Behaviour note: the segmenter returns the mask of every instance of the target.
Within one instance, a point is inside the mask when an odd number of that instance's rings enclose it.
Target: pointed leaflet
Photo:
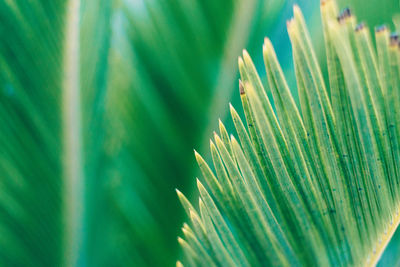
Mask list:
[[[389,36],[385,29],[379,29],[376,34],[378,55],[372,48],[372,43],[363,24],[355,27],[355,19],[347,9],[338,15],[334,0],[326,0],[321,2],[321,8],[328,62],[330,96],[324,81],[299,7],[294,7],[294,19],[287,24],[292,44],[296,76],[300,99],[300,107],[296,106],[269,41],[264,43],[264,58],[268,79],[268,85],[274,101],[272,106],[248,53],[244,52],[243,57],[238,59],[242,82],[238,82],[249,134],[232,106],[231,113],[241,144],[233,138],[228,142],[215,135],[216,146],[222,162],[213,160],[219,170],[218,179],[229,180],[239,201],[229,203],[223,196],[218,198],[216,207],[229,223],[234,214],[242,214],[240,220],[229,225],[232,234],[245,232],[254,239],[236,239],[240,247],[253,248],[256,259],[250,254],[246,255],[253,265],[266,265],[258,253],[262,252],[272,265],[285,265],[288,258],[303,265],[346,266],[376,264],[398,225],[400,221],[398,209],[398,147],[399,119],[396,102],[388,97],[397,99],[399,88],[399,60],[398,39]],[[266,245],[275,251],[276,260],[268,254],[269,250],[255,249]],[[202,219],[210,222],[209,214],[202,212]],[[228,147],[228,143],[232,147],[234,159]],[[294,256],[287,256],[292,247]],[[246,223],[250,223],[249,227],[241,228]],[[229,205],[229,211],[225,210],[224,205]],[[221,172],[223,164],[227,172]],[[269,209],[274,203],[277,209]],[[268,188],[273,193],[268,197]],[[276,106],[276,114],[271,107]],[[288,243],[285,249],[285,239]]]

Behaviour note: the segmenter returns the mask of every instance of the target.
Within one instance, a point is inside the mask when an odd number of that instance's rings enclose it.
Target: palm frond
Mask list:
[[[373,265],[377,262],[400,222],[399,207],[399,181],[400,95],[399,80],[400,54],[398,37],[385,26],[375,28],[376,50],[367,27],[362,23],[358,24],[348,8],[339,13],[334,0],[321,1],[321,11],[329,78],[325,84],[300,8],[294,6],[294,17],[287,25],[292,46],[299,101],[298,105],[293,98],[270,41],[265,39],[263,52],[268,84],[263,84],[249,55],[245,50],[239,61],[241,101],[247,124],[247,129],[235,109],[230,107],[232,117],[238,136],[228,138],[223,126],[219,136],[216,132],[210,146],[215,173],[197,152],[195,155],[204,178],[197,182],[200,195],[198,213],[179,190],[178,195],[191,221],[191,225],[185,224],[183,228],[184,238],[179,238],[185,257],[183,262],[189,266],[207,266],[211,263],[216,266],[334,266]]]
[[[99,142],[100,136],[92,138],[99,129],[99,120],[102,116],[104,101],[101,90],[105,83],[104,70],[107,64],[109,36],[109,17],[110,7],[107,1],[76,0],[66,1],[52,1],[38,0],[28,1],[11,0],[0,2],[0,31],[3,38],[0,44],[0,123],[2,127],[0,135],[0,184],[0,232],[0,266],[70,266],[85,262],[85,213],[87,200],[84,196],[87,181],[93,178],[93,170],[98,163],[94,152],[102,148]]]
[[[107,197],[103,201],[106,213],[100,213],[104,223],[98,224],[95,236],[108,235],[107,244],[99,248],[102,253],[94,251],[91,257],[94,265],[104,262],[113,262],[116,257],[123,262],[138,266],[154,265],[159,266],[172,265],[177,257],[179,247],[175,238],[183,215],[173,189],[178,186],[190,191],[193,184],[187,177],[195,173],[195,161],[190,157],[192,144],[202,142],[206,130],[209,126],[210,117],[214,119],[221,113],[221,99],[229,99],[237,77],[237,70],[232,66],[242,47],[247,44],[253,32],[246,29],[269,22],[275,17],[282,1],[211,1],[164,0],[160,1],[142,1],[143,6],[135,7],[136,1],[123,1],[118,19],[123,31],[113,44],[110,66],[110,81],[107,99],[108,151],[107,184]],[[266,10],[270,16],[267,21],[259,16],[264,15]],[[104,227],[99,225],[111,225],[114,227]]]
[[[145,1],[147,6],[140,18],[129,7],[129,1],[85,0],[54,1],[38,0],[27,1],[7,0],[0,4],[0,31],[5,38],[0,45],[0,121],[3,126],[0,135],[1,152],[0,157],[0,247],[0,265],[5,266],[111,265],[116,266],[129,264],[137,266],[174,264],[178,246],[175,242],[176,226],[180,220],[179,205],[172,190],[178,184],[188,189],[189,183],[181,179],[194,171],[189,157],[180,151],[190,151],[191,144],[201,139],[208,122],[201,114],[219,113],[219,97],[228,99],[237,71],[227,67],[248,39],[242,36],[266,8],[273,14],[280,7],[280,0],[265,4],[261,1],[198,1]],[[209,103],[218,90],[213,106]],[[199,65],[192,68],[194,57]],[[222,75],[215,75],[215,68]]]

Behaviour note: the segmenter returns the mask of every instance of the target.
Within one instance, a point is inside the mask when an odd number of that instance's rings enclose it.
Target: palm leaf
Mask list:
[[[175,238],[183,215],[173,189],[179,186],[189,190],[192,184],[187,177],[195,173],[195,162],[190,156],[192,143],[201,143],[211,118],[215,119],[220,113],[222,117],[221,99],[229,100],[237,75],[233,63],[254,32],[264,30],[262,23],[269,24],[281,5],[281,1],[195,1],[165,0],[161,1],[144,1],[138,7],[133,1],[125,1],[121,6],[116,21],[122,28],[121,33],[114,32],[110,70],[110,76],[107,95],[107,128],[111,130],[107,135],[108,152],[106,185],[107,191],[98,214],[102,219],[92,230],[93,239],[107,235],[90,256],[93,264],[122,262],[137,266],[159,266],[172,265],[177,257],[179,248]],[[266,21],[265,10],[271,16]]]
[[[85,0],[55,1],[35,0],[31,1],[7,0],[0,4],[0,31],[6,38],[0,45],[0,78],[1,88],[0,121],[3,125],[0,140],[2,151],[0,161],[1,187],[0,243],[2,248],[0,265],[12,266],[107,265],[158,265],[173,264],[177,251],[175,226],[180,220],[178,204],[171,190],[193,171],[189,157],[179,151],[189,151],[190,144],[202,138],[201,130],[209,122],[200,119],[202,113],[219,113],[219,97],[229,98],[231,85],[236,75],[230,63],[247,40],[243,36],[264,10],[277,11],[279,0],[266,5],[259,1],[206,2],[166,1],[147,6],[148,19],[139,19],[131,10],[128,1],[120,6],[122,1]],[[198,60],[199,67],[192,68],[192,56]],[[220,69],[222,74],[214,78],[215,69]],[[185,44],[193,39],[192,48]],[[218,98],[210,99],[218,92]],[[181,56],[175,49],[180,48]]]
[[[1,154],[0,158],[1,190],[0,213],[0,245],[2,249],[0,256],[0,266],[69,266],[85,262],[85,247],[86,209],[89,202],[84,196],[86,186],[94,177],[96,168],[99,164],[97,157],[101,141],[99,120],[102,118],[104,98],[102,93],[105,83],[104,73],[107,66],[110,8],[108,1],[51,1],[39,0],[27,1],[11,0],[0,3],[0,31],[3,37],[0,47],[0,82],[1,86],[0,101],[0,121],[2,128],[0,135]]]
[[[291,40],[299,100],[299,105],[294,101],[270,41],[265,39],[263,52],[268,84],[262,83],[247,51],[239,60],[241,100],[247,124],[247,130],[235,109],[231,106],[231,115],[237,131],[237,138],[226,139],[224,129],[215,135],[210,147],[216,175],[199,154],[195,154],[204,178],[197,183],[200,195],[199,214],[179,191],[178,195],[191,220],[191,225],[184,224],[184,238],[179,238],[185,257],[183,262],[189,266],[205,265],[205,257],[216,266],[332,266],[373,265],[377,262],[400,222],[399,205],[399,107],[399,44],[397,35],[391,35],[388,27],[379,27],[375,29],[376,51],[368,30],[363,23],[356,25],[356,19],[347,8],[339,14],[334,0],[326,0],[321,2],[321,10],[329,77],[328,86],[324,80],[304,20],[299,8],[295,6],[293,19],[288,22],[288,33]]]

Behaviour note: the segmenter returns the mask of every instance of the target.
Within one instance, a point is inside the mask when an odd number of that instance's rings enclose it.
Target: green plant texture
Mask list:
[[[283,1],[253,0],[249,1],[181,0],[143,1],[142,7],[133,6],[136,1],[125,1],[118,9],[116,21],[121,30],[114,32],[107,96],[106,124],[108,129],[107,140],[107,182],[105,186],[109,195],[104,198],[94,219],[97,230],[91,234],[95,244],[89,255],[95,265],[103,263],[113,264],[116,254],[120,262],[136,266],[172,266],[180,250],[176,239],[184,213],[176,197],[174,189],[179,186],[193,192],[193,182],[186,178],[196,174],[195,161],[191,156],[193,144],[202,143],[205,134],[210,127],[209,122],[216,119],[223,109],[223,103],[229,101],[237,78],[236,59],[242,48],[248,44],[253,36],[262,36],[262,32],[278,14]],[[104,232],[107,228],[107,243],[95,242]],[[103,223],[98,223],[97,217],[104,218]]]
[[[208,125],[208,118],[214,118],[221,108],[220,99],[229,99],[237,71],[234,66],[236,56],[254,34],[275,16],[282,5],[281,1],[195,1],[169,0],[163,1],[111,0],[5,0],[0,3],[0,84],[0,266],[172,266],[179,252],[176,237],[183,214],[173,188],[179,186],[190,190],[190,180],[185,178],[194,174],[194,160],[190,158],[192,144],[200,142]]]
[[[190,251],[197,255],[184,260],[183,264],[220,265],[205,239],[201,240],[192,224],[185,226],[185,237],[176,241],[185,212],[175,194],[174,188],[182,190],[190,201],[198,197],[194,177],[199,172],[191,149],[196,144],[202,154],[208,148],[206,140],[218,117],[224,118],[229,112],[224,106],[230,99],[240,101],[239,92],[233,92],[239,73],[236,66],[237,57],[244,46],[253,54],[265,34],[275,34],[274,42],[286,37],[277,26],[286,16],[285,10],[297,1],[314,27],[310,30],[316,47],[324,41],[313,33],[319,24],[311,22],[316,18],[319,1],[247,0],[2,0],[0,4],[0,177],[0,266],[173,266],[177,258]],[[316,198],[323,198],[322,202],[312,202],[309,194],[295,193],[301,204],[285,202],[284,211],[277,203],[276,189],[254,196],[265,198],[279,224],[289,235],[283,235],[294,264],[310,263],[311,254],[297,255],[301,243],[294,246],[294,239],[302,236],[302,228],[296,228],[298,217],[310,224],[317,243],[310,245],[310,253],[317,258],[328,250],[330,259],[343,265],[354,263],[356,258],[345,245],[354,241],[339,234],[341,224],[355,222],[365,249],[355,250],[369,252],[382,230],[378,226],[386,228],[393,210],[380,200],[382,193],[372,193],[373,184],[359,192],[360,206],[348,206],[347,195],[342,205],[347,211],[355,209],[365,217],[365,225],[349,215],[342,220],[339,214],[324,214],[338,205],[335,192],[320,194],[318,181],[326,174],[330,179],[325,186],[334,187],[336,178],[358,177],[360,183],[370,177],[393,177],[392,170],[397,174],[396,160],[388,161],[387,153],[392,153],[394,133],[384,131],[392,118],[397,119],[398,100],[386,104],[391,99],[384,90],[395,87],[392,62],[394,57],[382,53],[393,53],[387,29],[381,32],[378,54],[370,57],[376,69],[359,60],[362,49],[356,47],[355,34],[337,34],[349,39],[360,90],[366,94],[366,105],[373,105],[376,112],[371,115],[370,108],[364,108],[366,121],[372,120],[366,132],[350,134],[368,137],[378,129],[381,134],[364,139],[343,138],[357,118],[345,116],[353,111],[347,91],[339,91],[339,100],[332,95],[332,88],[354,88],[349,85],[326,86],[327,102],[315,105],[323,95],[323,82],[319,76],[312,76],[319,71],[300,26],[295,27],[297,47],[296,71],[301,70],[303,97],[299,106],[295,96],[288,108],[285,100],[291,97],[287,88],[281,100],[274,100],[284,82],[274,78],[275,87],[265,86],[267,95],[274,98],[268,111],[262,104],[260,116],[268,116],[278,146],[277,155],[286,147],[286,154],[280,155],[287,181],[300,176],[311,180]],[[221,203],[212,186],[202,181],[231,233],[227,240],[219,228],[214,232],[222,237],[221,246],[230,256],[239,248],[245,254],[238,254],[225,264],[241,265],[237,258],[254,265],[271,263],[269,257],[259,255],[264,245],[257,237],[275,235],[275,230],[263,233],[251,225],[270,226],[262,218],[250,217],[243,205],[233,210],[241,200],[223,157],[215,166],[221,197],[229,197],[219,175],[226,175],[228,189],[235,193]],[[275,177],[276,161],[268,163],[269,155],[255,117],[253,126],[242,132],[256,154],[249,158],[240,134],[238,140],[259,188],[267,190],[271,185],[264,177]],[[381,0],[368,1],[338,1],[351,5],[361,18],[373,23],[388,21],[399,6],[392,1],[385,1],[379,10],[371,8]],[[241,67],[243,88],[248,105],[240,115],[254,116],[255,99],[248,96],[261,93],[255,72],[246,56]],[[227,133],[239,122],[221,124],[220,137],[240,174],[242,170],[235,155],[237,148]],[[331,38],[329,51],[334,60],[329,71],[340,78],[340,83],[347,83],[348,72],[342,68],[343,60]],[[382,150],[382,165],[369,164],[371,155],[363,147]],[[343,153],[353,157],[332,159],[330,155],[348,148],[353,150]],[[276,61],[272,56],[270,72],[277,77],[281,74]],[[292,56],[284,46],[277,53],[282,62]],[[385,98],[371,94],[376,78]],[[338,221],[325,235],[319,235],[323,226],[328,225],[332,218]],[[223,156],[217,143],[212,149],[214,161]],[[336,115],[336,103],[348,107],[345,114]],[[368,65],[367,71],[379,73],[379,77],[365,74],[362,63]],[[296,131],[302,127],[310,136],[303,139]],[[365,205],[378,210],[380,215],[365,212]],[[300,205],[290,218],[284,213],[294,208],[290,205]],[[289,194],[293,185],[286,184],[282,194]],[[331,123],[322,129],[318,128],[322,119]],[[293,65],[282,63],[285,73]],[[332,253],[329,244],[335,244],[339,247]],[[342,126],[337,116],[347,117]],[[284,254],[279,254],[279,260],[286,264]],[[389,70],[380,71],[389,61]],[[307,179],[299,188],[307,189]],[[190,208],[192,216],[202,216]],[[326,70],[322,66],[323,77],[328,78]],[[364,243],[366,233],[372,237]],[[253,207],[264,211],[267,206]],[[204,209],[208,206],[202,194]],[[363,77],[376,77],[370,82]],[[280,240],[272,249],[279,249]],[[346,231],[355,230],[344,225]],[[315,249],[321,243],[321,252]],[[382,44],[389,40],[388,48]]]
[[[329,80],[324,81],[302,13],[298,7],[294,6],[294,17],[286,24],[292,46],[299,102],[294,100],[269,39],[264,39],[263,54],[268,83],[263,85],[248,53],[244,51],[239,60],[240,80],[239,85],[246,126],[232,105],[230,111],[236,130],[236,137],[228,134],[222,122],[210,145],[213,170],[196,151],[195,155],[202,174],[202,180],[196,180],[200,195],[197,211],[179,190],[178,195],[191,221],[182,227],[183,237],[178,238],[185,255],[177,264],[188,266],[375,266],[400,222],[399,207],[399,152],[400,125],[399,100],[400,62],[399,37],[384,26],[375,27],[375,44],[365,23],[358,23],[348,8],[339,13],[334,0],[325,0],[320,2]]]
[[[101,146],[100,121],[104,111],[102,103],[104,98],[102,93],[106,85],[106,62],[108,53],[110,30],[110,8],[109,1],[86,1],[84,5],[75,0],[69,1],[13,1],[0,2],[0,32],[3,37],[0,43],[0,119],[1,123],[0,140],[0,203],[0,266],[59,266],[62,261],[66,266],[75,264],[81,260],[80,250],[85,246],[85,200],[83,196],[87,181],[82,177],[95,177],[95,171],[100,163],[97,158]],[[80,19],[80,12],[87,14]]]

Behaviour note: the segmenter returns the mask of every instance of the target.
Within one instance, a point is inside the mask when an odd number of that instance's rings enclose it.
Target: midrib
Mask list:
[[[64,208],[63,218],[64,236],[63,266],[77,266],[82,247],[83,203],[83,185],[82,152],[81,123],[81,113],[79,72],[80,68],[79,59],[79,38],[80,0],[69,0],[67,4],[66,15],[66,24],[64,40],[63,76],[62,101],[63,137],[63,176],[64,190],[63,194]]]

